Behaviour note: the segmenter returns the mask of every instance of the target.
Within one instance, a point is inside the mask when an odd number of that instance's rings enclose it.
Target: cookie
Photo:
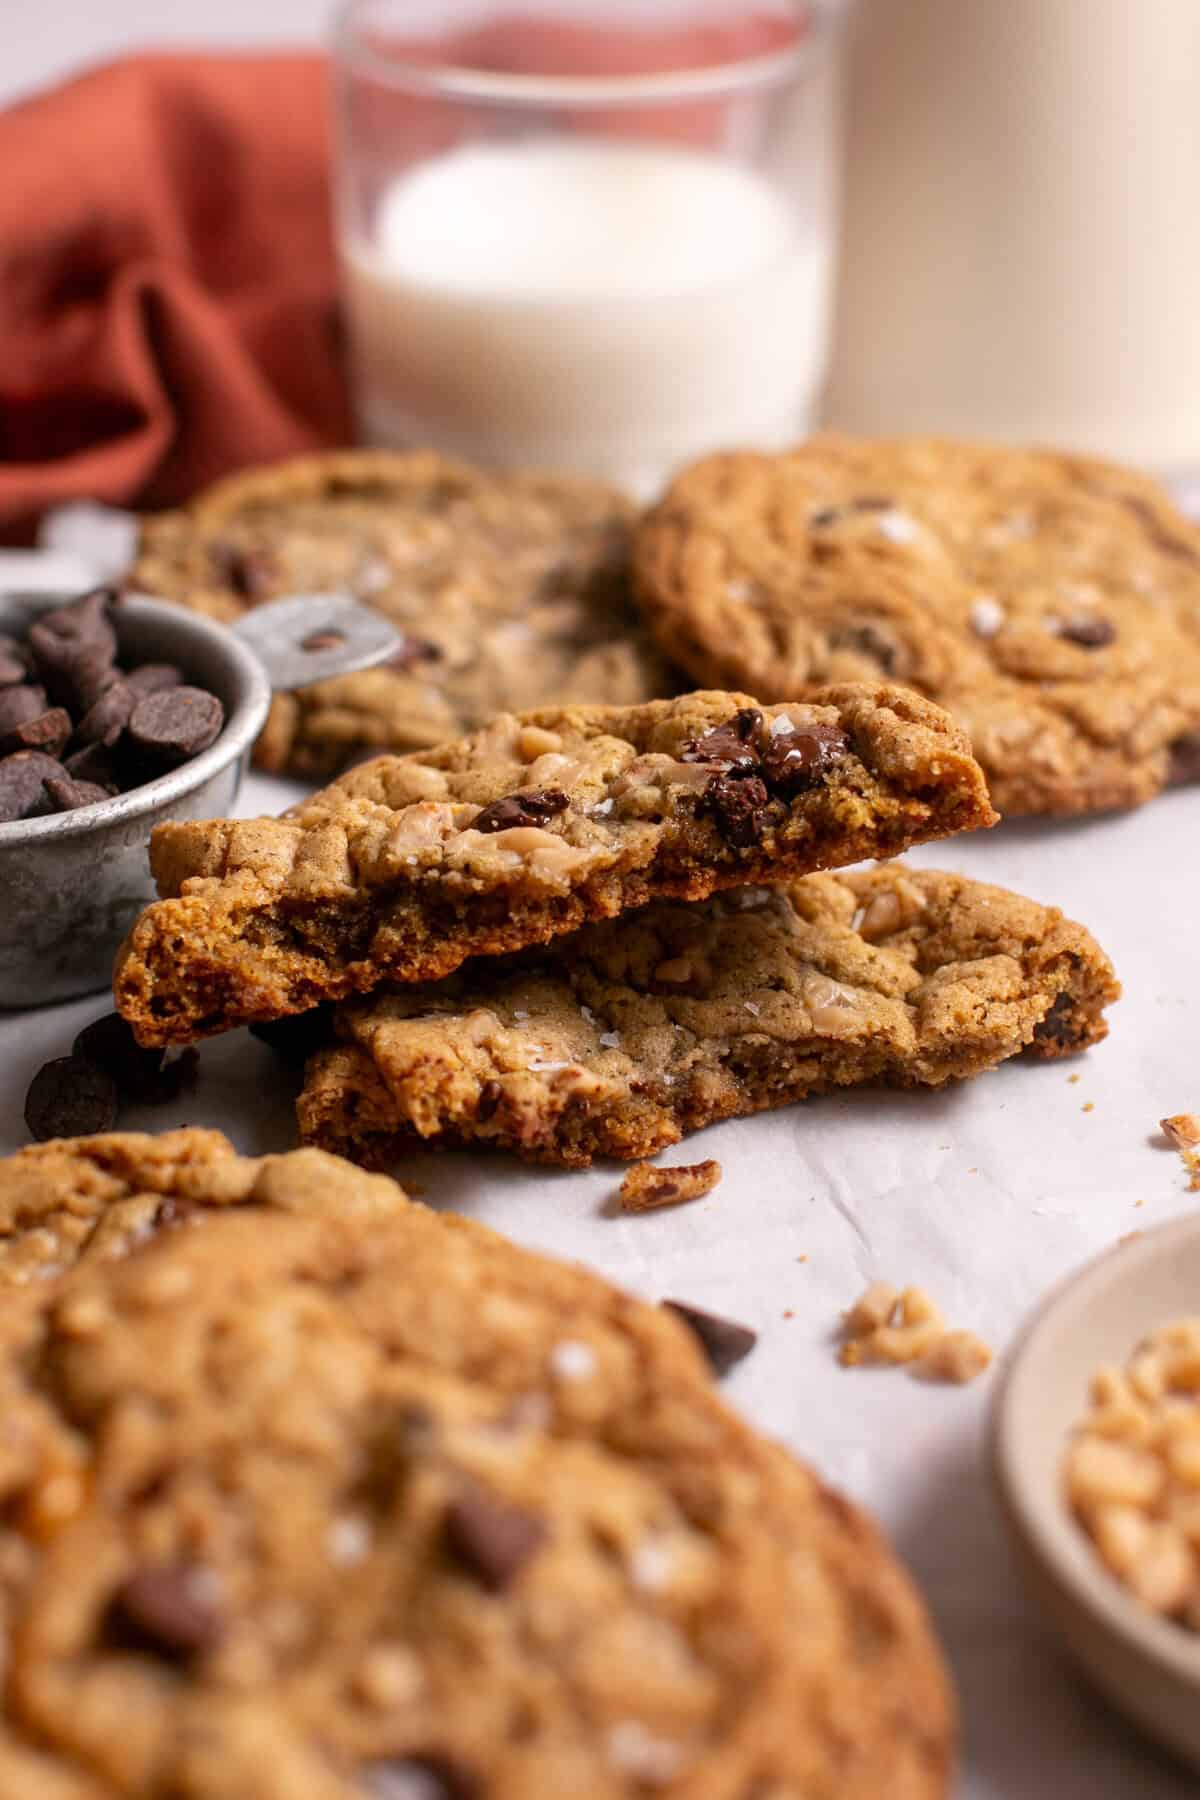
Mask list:
[[[258,1019],[273,1019],[394,980],[431,979],[449,973],[470,955],[512,951],[665,895],[698,900],[717,889],[893,853],[921,840],[993,822],[982,777],[962,736],[944,714],[905,690],[861,686],[830,690],[805,705],[760,709],[743,694],[707,693],[631,708],[574,708],[498,718],[478,734],[419,757],[374,759],[277,819],[166,824],[151,837],[151,861],[162,899],[140,915],[119,957],[114,986],[117,1006],[144,1044],[183,1041]]]
[[[832,437],[813,440],[788,455],[732,454],[701,461],[680,476],[637,533],[634,556],[638,596],[661,645],[700,682],[747,687],[765,700],[794,697],[829,681],[885,678],[907,684],[951,711],[969,735],[1001,814],[1072,814],[1139,805],[1173,782],[1200,779],[1200,532],[1143,476],[1083,457],[918,440],[871,442]]]
[[[489,475],[430,453],[360,451],[304,458],[234,476],[205,492],[185,510],[145,519],[131,586],[231,622],[261,602],[296,593],[347,592],[376,608],[405,633],[405,645],[392,665],[337,678],[276,699],[255,756],[262,767],[311,777],[332,775],[357,749],[421,749],[475,729],[494,713],[574,700],[627,704],[674,693],[684,684],[662,661],[631,605],[627,566],[632,507],[621,495],[600,484],[562,478]]]
[[[672,1312],[628,1299],[591,1274],[522,1251],[477,1226],[412,1205],[377,1223],[233,1210],[169,1228],[142,1249],[26,1291],[0,1313],[0,1600],[7,1644],[0,1767],[49,1766],[53,1800],[398,1800],[634,1800],[659,1791],[687,1800],[789,1795],[847,1800],[939,1800],[947,1794],[953,1731],[947,1677],[917,1596],[870,1522],[785,1452],[760,1440],[719,1401],[694,1335]]]
[[[868,872],[809,876],[787,890],[742,889],[694,906],[661,903],[619,920],[588,927],[544,956],[473,962],[444,984],[409,988],[340,1007],[333,1017],[337,1040],[312,1054],[298,1105],[300,1138],[369,1165],[383,1164],[419,1144],[477,1143],[508,1149],[532,1161],[581,1167],[597,1156],[641,1158],[712,1122],[792,1103],[808,1095],[868,1082],[933,1087],[987,1070],[1026,1048],[1047,1058],[1082,1049],[1107,1035],[1102,1009],[1120,994],[1109,961],[1089,934],[1056,911],[967,878],[892,864]]]
[[[154,1236],[164,1226],[228,1207],[381,1219],[407,1205],[395,1183],[379,1179],[364,1181],[340,1161],[316,1152],[258,1159],[239,1156],[220,1132],[185,1128],[163,1134],[111,1133],[33,1145],[0,1162],[0,1293],[57,1276],[85,1261],[119,1258]]]

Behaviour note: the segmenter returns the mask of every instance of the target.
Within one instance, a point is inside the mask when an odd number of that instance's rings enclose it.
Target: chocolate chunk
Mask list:
[[[57,757],[68,741],[71,731],[70,715],[63,708],[48,708],[23,721],[0,737],[0,755],[22,750],[39,751],[53,758]],[[13,693],[36,690],[7,690]]]
[[[117,1086],[111,1075],[76,1055],[48,1061],[36,1074],[26,1096],[24,1115],[30,1134],[38,1141],[110,1131],[116,1122],[118,1097]]]
[[[111,794],[108,788],[92,783],[77,780],[68,776],[46,779],[45,786],[56,812],[70,812],[109,798]]]
[[[1064,1052],[1076,1047],[1083,1048],[1086,1042],[1086,1035],[1081,1039],[1079,1024],[1075,1016],[1075,1005],[1071,995],[1067,993],[1060,993],[1042,1020],[1035,1026],[1033,1036],[1036,1042]]]
[[[539,826],[552,817],[563,812],[570,805],[569,796],[560,790],[551,789],[540,792],[507,795],[485,806],[471,823],[471,828],[482,833],[493,833],[519,826]]]
[[[116,653],[116,637],[111,622],[111,611],[118,598],[114,589],[102,587],[88,592],[66,606],[42,613],[38,622],[59,637],[86,640],[104,648],[111,662]]]
[[[494,1079],[489,1079],[481,1088],[477,1102],[475,1118],[477,1122],[485,1123],[493,1117],[496,1112],[503,1094],[502,1084]]]
[[[171,688],[145,696],[138,701],[129,720],[128,730],[131,741],[152,761],[163,768],[173,768],[189,760],[211,745],[219,735],[224,722],[224,708],[216,696],[202,689],[185,685]]]
[[[1116,628],[1109,620],[1096,616],[1079,616],[1063,622],[1059,628],[1059,635],[1068,641],[1088,649],[1104,647],[1112,643],[1117,635]]]
[[[108,747],[114,745],[127,725],[140,696],[126,679],[118,677],[100,695],[82,716],[76,729],[76,736],[81,745],[98,744]]]
[[[79,1033],[72,1047],[72,1054],[105,1071],[113,1078],[122,1097],[147,1105],[161,1104],[175,1099],[194,1079],[198,1059],[196,1049],[188,1047],[176,1057],[161,1049],[148,1049],[139,1045],[130,1026],[117,1013],[109,1013],[92,1022]]]
[[[333,629],[322,631],[312,632],[301,641],[300,648],[310,654],[340,647],[345,641],[344,633]]]
[[[50,809],[44,785],[47,780],[61,778],[65,773],[63,766],[53,758],[38,751],[21,751],[0,759],[0,824],[42,815]]]
[[[19,726],[38,716],[47,709],[47,695],[41,687],[32,685],[19,685],[0,688],[0,739],[7,740]]]
[[[546,1527],[539,1518],[491,1495],[473,1482],[465,1484],[447,1507],[444,1521],[447,1545],[460,1562],[491,1592],[504,1591],[546,1540]]]
[[[1180,737],[1170,746],[1167,779],[1167,786],[1180,786],[1200,781],[1200,730]]]
[[[91,744],[67,757],[63,763],[67,774],[79,781],[93,783],[106,789],[110,795],[118,792],[120,787],[113,758],[108,748],[100,744]]]
[[[714,776],[703,791],[697,810],[699,814],[711,814],[719,833],[732,848],[749,849],[761,840],[766,825],[766,811],[770,797],[765,784],[756,776],[737,776],[733,772]]]
[[[482,1782],[460,1764],[438,1753],[429,1753],[385,1759],[364,1766],[361,1772],[363,1788],[372,1800],[483,1800],[485,1791]]]
[[[437,645],[414,634],[406,633],[402,646],[383,666],[399,672],[406,672],[420,663],[441,660],[443,653]]]
[[[831,648],[847,650],[866,657],[879,666],[884,673],[891,674],[895,671],[899,658],[899,649],[896,643],[873,623],[865,622],[858,625],[841,627],[831,633],[829,641]]]
[[[771,789],[785,797],[820,784],[830,769],[844,757],[849,747],[848,737],[840,727],[821,724],[798,727],[792,732],[770,737],[762,753],[762,773]]]
[[[177,666],[166,664],[143,664],[127,672],[123,678],[126,685],[139,697],[181,685],[183,681],[183,673]]]
[[[217,1602],[215,1577],[203,1566],[179,1563],[143,1567],[127,1579],[112,1597],[110,1617],[118,1637],[134,1646],[174,1660],[183,1660],[215,1646],[223,1634],[223,1619]]]
[[[686,763],[721,763],[731,772],[741,770],[752,772],[757,770],[759,758],[757,743],[763,715],[756,709],[744,708],[723,724],[686,743],[680,753],[680,760]]]
[[[330,1041],[330,1007],[318,1006],[305,1012],[276,1020],[260,1021],[249,1026],[250,1034],[268,1046],[289,1066],[302,1069],[311,1055]]]
[[[680,1318],[692,1331],[698,1340],[715,1374],[720,1377],[747,1356],[757,1343],[757,1334],[753,1329],[731,1320],[674,1300],[665,1300],[661,1303]]]
[[[828,528],[844,517],[863,512],[888,511],[894,503],[890,497],[874,496],[864,496],[852,499],[841,506],[824,508],[811,516],[809,522],[812,527],[819,529]]]
[[[210,558],[219,580],[241,598],[252,601],[265,598],[281,580],[281,574],[274,558],[267,551],[243,549],[231,544],[216,544],[210,551]]]
[[[195,1215],[200,1209],[199,1201],[182,1196],[168,1195],[161,1202],[156,1211],[153,1223],[156,1229],[183,1223]]]

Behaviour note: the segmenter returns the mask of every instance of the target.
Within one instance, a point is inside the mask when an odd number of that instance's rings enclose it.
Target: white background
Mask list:
[[[1200,854],[1200,791],[1176,794],[1133,816],[1064,826],[1016,824],[918,856],[1059,904],[1090,927],[1112,955],[1126,988],[1108,1043],[1073,1064],[1022,1063],[943,1095],[852,1095],[710,1130],[676,1155],[720,1157],[726,1178],[709,1199],[664,1215],[625,1219],[610,1212],[619,1170],[562,1176],[466,1155],[418,1159],[407,1171],[432,1203],[467,1210],[528,1244],[583,1259],[645,1295],[686,1297],[757,1325],[761,1345],[727,1383],[730,1396],[765,1429],[781,1436],[879,1514],[926,1589],[961,1691],[967,1736],[959,1800],[1184,1800],[1198,1784],[1127,1730],[1072,1677],[1022,1599],[998,1526],[981,1449],[991,1376],[964,1391],[925,1387],[899,1371],[841,1371],[831,1345],[839,1313],[872,1276],[927,1285],[954,1324],[974,1327],[1001,1349],[1030,1305],[1059,1275],[1128,1232],[1195,1209],[1179,1159],[1155,1143],[1161,1115],[1200,1108]],[[299,42],[317,37],[326,11],[320,0],[208,0],[202,10],[154,0],[67,0],[39,9],[1,0],[0,102],[78,65],[144,42]],[[221,1125],[246,1152],[286,1148],[292,1129],[287,1079],[264,1048],[239,1034],[204,1048],[198,1090],[163,1113],[132,1115],[124,1122],[156,1130],[184,1122]],[[105,1007],[102,997],[19,1017],[0,1015],[0,1151],[23,1143],[22,1100],[30,1075]],[[243,792],[241,811],[278,810],[295,790],[254,777]]]

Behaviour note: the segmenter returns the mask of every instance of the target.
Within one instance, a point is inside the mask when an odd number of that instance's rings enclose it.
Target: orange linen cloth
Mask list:
[[[336,277],[329,203],[327,65],[319,55],[148,56],[100,70],[0,113],[0,536],[15,537],[46,507],[70,497],[152,505],[174,503],[233,468],[348,440],[350,416],[336,329]]]

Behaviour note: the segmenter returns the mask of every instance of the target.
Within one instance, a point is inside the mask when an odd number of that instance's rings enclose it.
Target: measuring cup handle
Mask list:
[[[403,651],[406,637],[378,613],[344,594],[295,595],[253,608],[231,628],[260,661],[274,692],[285,692],[378,665]]]

